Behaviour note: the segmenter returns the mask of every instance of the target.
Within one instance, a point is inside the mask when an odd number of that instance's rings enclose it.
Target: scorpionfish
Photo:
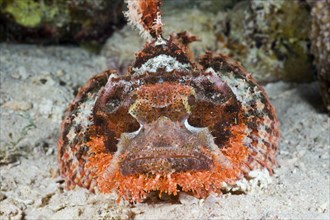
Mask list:
[[[125,13],[131,24],[135,25],[148,40],[142,50],[137,53],[135,61],[127,70],[126,74],[119,74],[114,70],[108,70],[94,76],[81,88],[64,113],[58,145],[58,157],[60,172],[65,181],[67,190],[77,186],[104,193],[116,192],[119,197],[131,202],[141,202],[153,192],[171,195],[177,195],[179,191],[187,192],[198,198],[205,198],[211,193],[221,193],[225,185],[230,186],[243,179],[248,179],[250,171],[265,170],[271,175],[276,162],[279,134],[279,123],[273,106],[264,90],[241,65],[225,55],[208,52],[195,61],[188,46],[196,37],[185,32],[172,34],[168,38],[163,38],[163,26],[161,19],[159,0],[127,1],[129,11]]]

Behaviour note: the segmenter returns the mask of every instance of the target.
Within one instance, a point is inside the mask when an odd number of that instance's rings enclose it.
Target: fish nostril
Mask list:
[[[190,95],[188,98],[188,104],[190,105],[194,105],[196,101],[196,97],[194,95]]]
[[[118,98],[112,98],[111,100],[106,103],[104,109],[105,111],[110,113],[115,111],[120,105],[121,104],[121,100]]]

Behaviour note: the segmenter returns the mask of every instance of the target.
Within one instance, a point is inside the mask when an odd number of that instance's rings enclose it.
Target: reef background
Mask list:
[[[121,11],[125,8],[121,0],[112,0],[108,5],[101,1],[72,1],[70,5],[59,1],[14,1],[0,0],[0,117],[0,219],[50,219],[80,218],[117,219],[264,219],[269,218],[330,219],[330,164],[329,160],[330,142],[330,120],[322,101],[322,96],[327,104],[329,89],[329,59],[330,43],[327,37],[330,24],[328,8],[330,1],[287,1],[283,0],[253,1],[199,1],[193,0],[165,1],[163,9],[166,35],[186,30],[202,39],[190,46],[196,57],[208,49],[228,54],[240,62],[263,84],[277,110],[281,125],[282,136],[275,174],[267,188],[257,185],[249,194],[211,196],[203,201],[180,192],[177,204],[152,202],[130,205],[124,202],[116,203],[116,195],[94,195],[83,189],[64,191],[61,179],[58,175],[56,145],[62,113],[77,91],[91,76],[108,68],[119,69],[122,74],[134,58],[134,53],[142,47],[144,41],[136,31],[125,25]],[[52,30],[45,35],[38,32]]]

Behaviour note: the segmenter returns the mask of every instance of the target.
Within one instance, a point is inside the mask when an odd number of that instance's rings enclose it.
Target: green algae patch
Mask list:
[[[14,17],[15,21],[22,26],[31,28],[39,26],[42,22],[51,22],[55,16],[62,12],[61,15],[65,14],[64,11],[59,8],[57,4],[52,4],[48,5],[43,1],[39,1],[39,2],[31,0],[17,1],[9,1],[3,0],[5,1],[0,1],[0,3],[5,5],[2,11],[9,14]]]
[[[26,43],[56,44],[60,43],[69,44],[79,44],[83,43],[93,46],[98,47],[118,28],[125,24],[123,12],[123,0],[72,0],[68,1],[64,0],[0,0],[0,30],[7,30],[0,33],[0,41],[10,41]]]

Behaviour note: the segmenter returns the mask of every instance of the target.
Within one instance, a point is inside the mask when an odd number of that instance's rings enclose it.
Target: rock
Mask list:
[[[211,207],[215,205],[215,204],[219,204],[220,200],[221,202],[221,197],[218,195],[214,194],[210,194],[205,200],[204,203],[206,206],[210,206]]]
[[[188,205],[198,204],[200,201],[200,200],[191,195],[188,194],[184,192],[180,192],[179,195],[179,202],[180,200],[181,204]]]
[[[314,61],[318,72],[317,77],[319,81],[321,93],[325,107],[330,113],[330,1],[325,0],[323,1],[318,1],[313,4],[312,15],[312,21],[310,37],[311,39],[311,50],[315,57]]]
[[[80,1],[76,0],[70,1],[59,1],[27,0],[23,1],[19,0],[0,0],[0,30],[7,30],[5,31],[0,31],[0,41],[9,41],[33,43],[82,43],[92,45],[97,45],[104,42],[112,33],[116,27],[120,27],[125,23],[122,12],[123,8],[123,0],[112,0],[108,1],[102,0],[90,0]]]
[[[107,64],[108,68],[112,69],[117,70],[121,73],[125,73],[129,65],[132,65],[134,58],[133,54],[140,50],[143,46],[144,40],[139,36],[138,32],[133,30],[129,26],[125,26],[122,30],[115,32],[106,42],[101,51],[101,55],[107,57]]]
[[[217,13],[219,11],[224,11],[232,8],[238,2],[243,0],[208,0],[204,1],[198,0],[181,0],[179,1],[164,1],[164,10],[162,11],[169,11],[175,9],[197,8],[205,12]]]
[[[242,63],[248,71],[252,73],[257,80],[265,82],[278,80],[295,81],[308,81],[312,80],[313,76],[312,60],[308,50],[308,46],[309,42],[308,38],[310,19],[310,10],[308,5],[301,1],[270,0],[264,1],[253,0],[249,1],[239,2],[232,11],[225,15],[221,12],[218,24],[218,32],[217,36],[218,42],[218,50],[223,53],[226,53]]]
[[[17,72],[11,74],[12,77],[16,79],[20,79],[24,80],[28,78],[29,76],[25,67],[21,66],[17,68]]]
[[[1,204],[1,209],[0,213],[1,219],[9,219],[18,220],[22,220],[24,216],[24,212],[21,208],[14,204],[8,201],[5,201],[5,202]]]
[[[4,193],[0,192],[0,201],[2,201],[6,199],[7,197]]]
[[[170,11],[164,11],[167,9],[164,9],[163,23],[166,24],[164,28],[164,35],[168,36],[173,33],[179,33],[185,31],[193,35],[198,36],[199,41],[194,42],[189,45],[195,56],[197,58],[207,50],[216,50],[216,37],[214,34],[214,24],[217,16],[213,13],[207,12],[194,8],[192,9],[186,8],[184,9],[174,9]]]

